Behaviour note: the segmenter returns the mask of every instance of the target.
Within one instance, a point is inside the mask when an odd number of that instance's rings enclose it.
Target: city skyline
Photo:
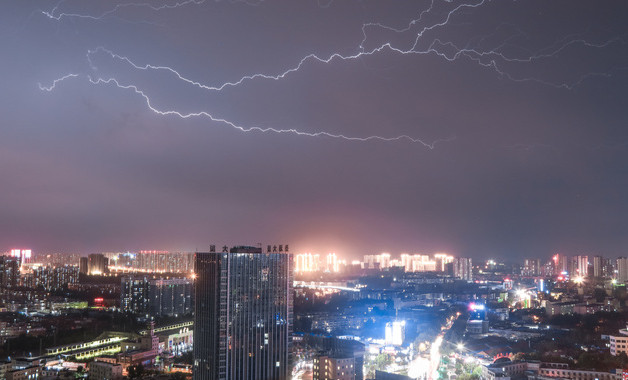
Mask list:
[[[0,47],[3,51],[0,142],[0,247],[27,247],[36,252],[104,252],[140,247],[193,251],[206,249],[215,240],[226,242],[290,241],[295,252],[335,252],[350,259],[377,252],[443,252],[470,258],[545,257],[557,253],[624,256],[628,243],[624,230],[628,223],[627,180],[623,163],[628,160],[628,132],[625,127],[628,77],[628,4],[618,1],[599,3],[580,1],[545,2],[437,1],[366,2],[280,1],[82,2],[69,0],[54,4],[42,1],[6,2],[0,5]]]
[[[23,248],[0,250],[0,255],[16,257],[27,255],[28,259],[26,262],[36,263],[41,260],[65,263],[56,259],[57,255],[71,257],[75,259],[84,258],[95,255],[103,255],[111,260],[111,266],[122,268],[129,265],[133,262],[145,269],[150,269],[159,265],[189,269],[192,265],[190,261],[195,253],[201,252],[206,249],[186,250],[179,249],[169,250],[142,249],[138,250],[123,250],[119,251],[107,250],[100,252],[65,252],[35,251]],[[333,260],[344,265],[350,265],[356,262],[369,262],[369,257],[373,258],[387,256],[390,263],[398,265],[404,260],[404,256],[429,258],[430,262],[438,261],[446,258],[465,257],[469,255],[454,254],[437,250],[433,251],[406,250],[400,251],[378,251],[358,252],[353,255],[349,254],[336,254],[336,250],[320,251],[305,251],[293,248],[294,257],[305,257],[316,258],[323,268],[331,264],[324,262],[334,256]],[[481,262],[492,262],[496,259],[500,262],[510,264],[520,264],[531,259],[543,262],[550,262],[559,256],[564,257],[588,257],[592,259],[596,257],[613,259],[624,258],[628,255],[620,253],[603,254],[598,251],[577,251],[575,252],[548,252],[541,254],[532,253],[519,257],[479,256],[473,257]],[[262,242],[250,246],[263,247]],[[208,248],[215,244],[211,244],[204,248]],[[182,271],[178,269],[173,272]]]
[[[156,377],[167,379],[229,379],[376,380],[390,377],[408,380],[447,379],[454,373],[459,380],[490,380],[498,377],[525,380],[530,375],[548,378],[621,380],[625,375],[628,308],[628,257],[613,259],[596,255],[554,255],[548,261],[523,257],[523,265],[509,265],[500,260],[481,261],[444,254],[364,255],[363,261],[349,265],[337,255],[292,254],[292,243],[254,245],[211,245],[207,252],[188,253],[147,250],[138,253],[42,256],[28,249],[14,249],[0,257],[0,376],[9,380],[28,378],[87,378],[97,380],[149,379]],[[557,362],[556,349],[568,350],[564,361]]]

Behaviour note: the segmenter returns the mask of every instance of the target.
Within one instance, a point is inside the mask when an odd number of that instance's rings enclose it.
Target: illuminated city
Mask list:
[[[414,378],[439,378],[448,373],[463,375],[467,369],[482,379],[507,371],[519,371],[545,359],[534,352],[533,345],[545,346],[559,337],[568,345],[571,339],[565,317],[584,321],[591,316],[598,318],[596,330],[608,332],[608,339],[602,333],[596,338],[602,346],[600,355],[611,355],[618,364],[622,359],[628,334],[621,323],[622,304],[617,295],[624,290],[628,277],[622,270],[627,258],[613,259],[601,256],[553,254],[547,261],[531,258],[508,262],[492,259],[477,262],[441,252],[432,254],[382,253],[364,255],[363,260],[346,265],[346,259],[332,253],[324,255],[314,253],[290,254],[287,245],[268,245],[267,252],[283,257],[293,257],[294,318],[290,325],[295,356],[289,368],[290,376],[300,378],[323,377],[332,364],[341,369],[334,377],[376,378],[387,373]],[[20,319],[2,322],[0,332],[5,347],[19,337],[33,338],[35,342],[47,336],[49,320],[84,321],[84,310],[100,320],[107,315],[114,317],[95,331],[81,326],[87,339],[60,338],[42,351],[31,352],[16,365],[12,359],[3,371],[7,377],[10,371],[41,376],[79,373],[79,367],[97,371],[118,371],[120,376],[131,376],[138,365],[184,376],[193,372],[192,363],[185,364],[194,346],[195,329],[194,298],[201,296],[192,287],[200,278],[185,266],[191,254],[182,252],[150,251],[81,255],[71,254],[41,255],[31,250],[8,250],[0,257],[3,313],[23,315]],[[602,377],[603,370],[590,371],[576,362],[559,367],[568,378],[576,373]],[[230,254],[237,255],[263,255],[258,247],[233,247]],[[135,329],[129,332],[125,322],[116,321],[116,315],[132,316]],[[525,339],[528,348],[504,348],[505,341],[512,345]],[[260,280],[277,276],[261,271]],[[134,262],[142,255],[147,255],[138,265]],[[552,332],[552,326],[564,326],[557,332]],[[196,264],[198,274],[206,271]],[[210,252],[220,253],[213,245]]]

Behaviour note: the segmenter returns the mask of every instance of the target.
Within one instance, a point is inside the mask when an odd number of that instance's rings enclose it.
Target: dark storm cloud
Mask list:
[[[254,6],[243,2],[188,2],[178,7],[155,9],[172,2],[115,6],[127,3],[64,1],[54,11],[50,3],[25,1],[0,4],[1,103],[0,154],[0,250],[23,245],[41,251],[86,251],[136,249],[196,249],[215,243],[289,242],[296,251],[332,251],[354,257],[383,250],[396,253],[446,251],[476,257],[548,256],[551,252],[624,254],[628,221],[626,188],[628,84],[627,7],[623,2],[470,2],[465,6],[458,2],[372,1],[315,2],[267,1]],[[407,135],[433,145],[433,149],[408,141],[348,141],[341,138],[239,130],[204,117],[158,116],[133,89],[89,82],[114,78],[120,86],[132,85],[146,94],[156,110],[186,113],[203,111],[247,129],[253,127],[359,137]],[[295,67],[310,53],[325,59],[336,53],[347,58],[363,52],[374,52],[354,59],[336,58],[327,63],[307,58],[298,69],[277,80],[258,78],[215,92],[183,81],[167,70],[141,70],[96,48],[102,47],[139,65],[169,66],[193,81],[215,87],[257,73],[275,76]],[[53,92],[39,90],[67,74],[78,75],[56,83]]]

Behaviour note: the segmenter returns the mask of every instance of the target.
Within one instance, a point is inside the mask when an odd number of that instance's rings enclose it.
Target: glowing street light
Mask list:
[[[579,285],[581,285],[584,281],[584,277],[580,276],[578,276],[573,279],[573,282]]]

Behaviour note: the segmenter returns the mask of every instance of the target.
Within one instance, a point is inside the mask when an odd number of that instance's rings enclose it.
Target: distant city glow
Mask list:
[[[320,265],[320,258],[318,254],[306,253],[302,253],[295,256],[295,272],[299,273],[300,272],[315,272],[319,271]]]

